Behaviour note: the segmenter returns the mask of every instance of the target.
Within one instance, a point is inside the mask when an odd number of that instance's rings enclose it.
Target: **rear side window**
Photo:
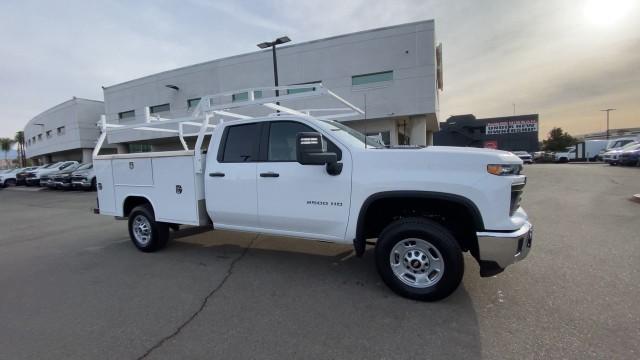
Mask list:
[[[257,123],[232,126],[228,127],[225,132],[224,142],[224,150],[222,158],[222,162],[229,162],[233,163],[242,162],[256,162],[258,159],[261,126]]]

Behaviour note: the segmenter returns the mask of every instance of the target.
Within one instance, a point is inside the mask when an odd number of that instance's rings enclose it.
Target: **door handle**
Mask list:
[[[260,173],[260,177],[278,177],[281,176],[277,173],[273,172],[267,172],[265,173]]]
[[[214,173],[209,173],[209,176],[212,177],[224,177],[225,175],[225,173],[219,172],[212,172]]]

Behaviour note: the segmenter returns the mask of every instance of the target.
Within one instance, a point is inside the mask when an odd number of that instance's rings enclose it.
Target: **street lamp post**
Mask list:
[[[606,112],[607,125],[606,130],[606,138],[608,141],[610,136],[609,119],[609,114],[611,111],[615,111],[617,109],[610,108],[606,109],[604,109],[599,111]]]
[[[278,85],[278,71],[277,62],[276,49],[276,45],[282,44],[292,41],[288,36],[282,36],[270,42],[264,42],[256,45],[260,48],[265,49],[271,47],[272,49],[273,64],[274,72],[274,81],[276,88]],[[276,89],[275,92],[276,97],[280,96],[279,95],[279,90]]]

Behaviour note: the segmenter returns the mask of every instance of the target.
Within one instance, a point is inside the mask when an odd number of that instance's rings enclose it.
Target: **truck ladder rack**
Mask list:
[[[216,125],[211,122],[215,117],[219,117],[218,123],[224,122],[225,118],[240,119],[264,118],[265,116],[255,117],[240,114],[229,110],[237,110],[253,106],[261,106],[277,111],[266,116],[278,116],[282,113],[321,120],[328,119],[342,118],[363,115],[363,111],[325,87],[321,83],[313,84],[248,88],[204,96],[200,100],[189,116],[171,119],[150,114],[150,108],[145,106],[145,122],[128,125],[106,123],[106,116],[102,115],[98,125],[101,129],[101,133],[93,152],[93,159],[97,158],[106,138],[108,133],[115,131],[137,130],[168,133],[177,135],[185,151],[189,149],[184,136],[197,136],[194,152],[196,161],[196,173],[203,172],[202,152],[196,150],[201,148],[205,135],[211,135]],[[297,110],[278,104],[283,101],[306,99],[323,96],[329,96],[347,107],[345,108],[305,109]],[[278,91],[284,95],[263,98],[255,95],[268,91]],[[233,95],[240,93],[247,93],[247,101],[233,101]],[[185,133],[185,126],[198,127],[197,132]],[[170,129],[165,126],[177,124],[177,129]],[[323,115],[315,116],[314,113],[330,113]],[[290,94],[290,90],[300,90]]]

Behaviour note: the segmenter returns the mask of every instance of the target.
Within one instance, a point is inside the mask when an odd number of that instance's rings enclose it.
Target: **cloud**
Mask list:
[[[4,0],[0,5],[0,136],[11,136],[35,115],[73,96],[102,99],[101,85],[110,85],[173,68],[256,50],[256,43],[286,34],[298,42],[402,23],[435,18],[436,34],[444,49],[445,90],[440,95],[441,120],[452,114],[473,113],[480,117],[510,115],[514,102],[518,113],[540,113],[542,130],[559,125],[573,133],[601,130],[602,124],[601,107],[616,107],[614,126],[639,126],[640,60],[639,4],[617,23],[605,27],[592,24],[583,16],[584,1],[541,2],[518,0],[496,0],[489,2],[466,0],[453,2],[409,0],[353,1],[336,0],[314,1],[287,0],[222,2],[201,0],[175,1],[69,1],[63,6],[56,2]]]

